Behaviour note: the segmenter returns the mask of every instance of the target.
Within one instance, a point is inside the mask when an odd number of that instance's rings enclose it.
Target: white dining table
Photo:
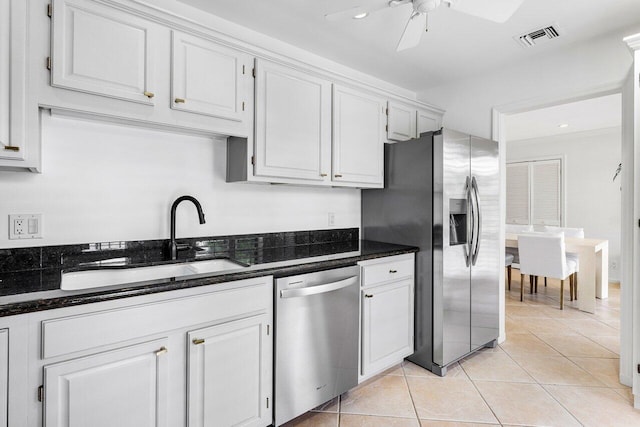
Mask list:
[[[578,287],[578,309],[594,314],[596,305],[596,298],[604,299],[608,298],[608,240],[588,238],[579,238],[565,237],[565,248],[567,252],[577,253],[579,258]],[[505,246],[518,248],[517,234],[505,234]]]

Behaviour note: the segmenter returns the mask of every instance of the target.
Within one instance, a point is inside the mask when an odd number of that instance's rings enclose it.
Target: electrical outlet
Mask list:
[[[21,235],[25,234],[25,225],[24,227],[25,220],[23,219],[15,219],[13,222],[13,231],[15,235]]]
[[[331,212],[329,212],[328,215],[328,225],[330,226],[334,226],[335,224],[335,213]]]
[[[29,239],[42,238],[42,214],[13,214],[9,216],[9,239]]]

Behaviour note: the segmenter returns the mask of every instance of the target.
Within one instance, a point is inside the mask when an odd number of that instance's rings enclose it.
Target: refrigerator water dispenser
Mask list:
[[[467,199],[449,199],[449,241],[450,246],[465,244],[467,244]]]

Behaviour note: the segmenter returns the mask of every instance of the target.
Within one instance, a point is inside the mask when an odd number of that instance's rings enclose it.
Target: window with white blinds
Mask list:
[[[507,165],[507,174],[506,178],[507,194],[507,198],[506,213],[507,223],[514,224],[530,224],[530,196],[529,173],[529,163],[514,163]]]
[[[549,225],[562,226],[562,163],[561,159],[544,160],[508,163],[507,168],[507,192],[506,196],[507,206],[507,223],[514,224]]]

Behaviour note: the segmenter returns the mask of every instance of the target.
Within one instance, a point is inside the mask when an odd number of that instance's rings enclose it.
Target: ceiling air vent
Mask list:
[[[557,25],[552,25],[539,29],[534,30],[525,34],[520,35],[513,38],[520,44],[525,47],[532,47],[539,44],[556,38],[560,36]]]

